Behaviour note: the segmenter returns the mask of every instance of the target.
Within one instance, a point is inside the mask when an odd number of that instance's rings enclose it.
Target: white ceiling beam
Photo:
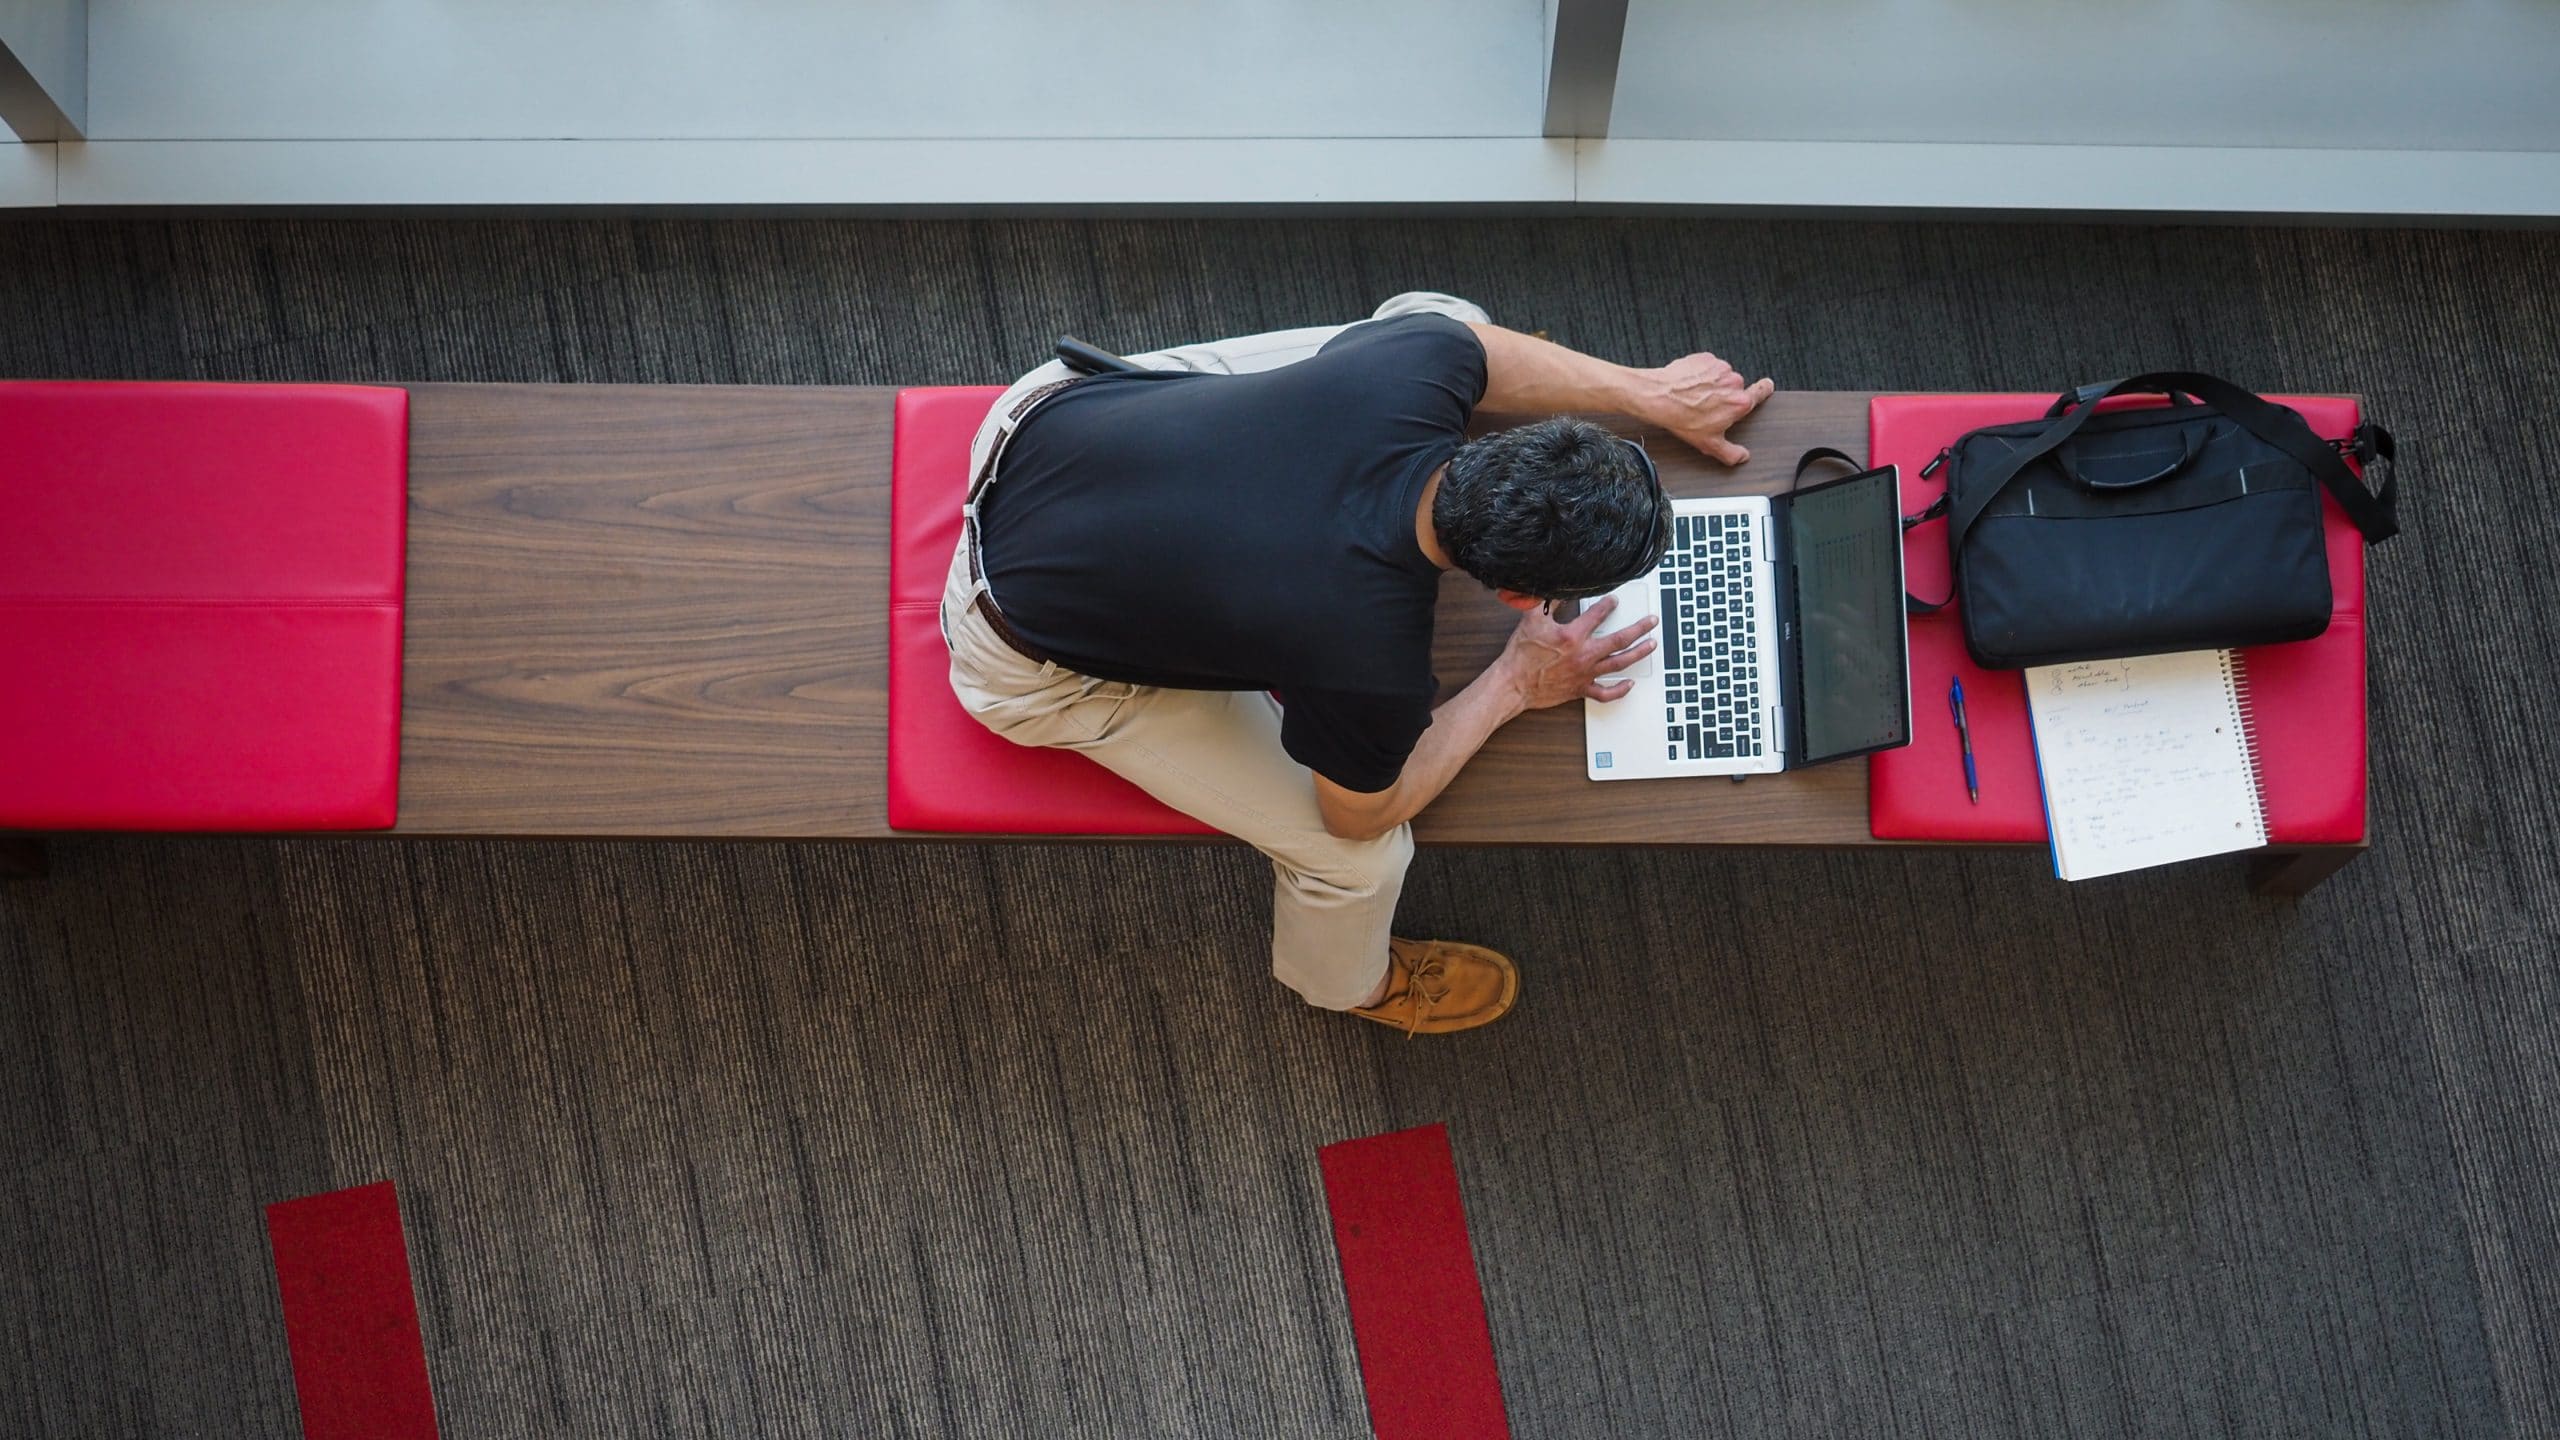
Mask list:
[[[23,142],[46,142],[81,139],[86,132],[87,47],[88,29],[87,0],[0,0],[0,120]]]
[[[1626,0],[1553,0],[1550,15],[1543,135],[1552,138],[1601,138],[1607,135],[1615,95],[1628,6]]]

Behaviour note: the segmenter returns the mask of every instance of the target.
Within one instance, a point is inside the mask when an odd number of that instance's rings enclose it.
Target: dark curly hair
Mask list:
[[[1634,443],[1584,419],[1559,417],[1480,437],[1464,445],[1449,461],[1432,506],[1431,520],[1439,540],[1457,567],[1488,586],[1547,600],[1575,599],[1604,594],[1654,568],[1668,544],[1670,506],[1648,458]]]

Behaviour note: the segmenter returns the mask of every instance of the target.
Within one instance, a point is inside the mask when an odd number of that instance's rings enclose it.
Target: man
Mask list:
[[[1549,617],[1550,602],[1598,596],[1653,568],[1666,544],[1668,503],[1641,448],[1589,423],[1563,417],[1467,441],[1471,413],[1619,412],[1651,421],[1728,465],[1748,457],[1724,432],[1775,389],[1702,352],[1655,371],[1624,368],[1494,326],[1480,308],[1445,295],[1398,295],[1362,324],[1288,331],[1133,357],[1154,374],[1078,378],[1056,361],[1021,378],[997,403],[973,444],[971,503],[940,611],[958,698],[987,727],[1021,744],[1080,750],[1174,808],[1257,845],[1275,865],[1273,973],[1311,1003],[1420,1033],[1465,1030],[1500,1017],[1517,998],[1517,967],[1483,946],[1391,937],[1390,924],[1412,850],[1409,824],[1502,724],[1526,710],[1627,692],[1606,678],[1652,652],[1651,622],[1605,631],[1606,600],[1561,625]],[[1456,567],[1481,580],[1522,616],[1500,659],[1443,704],[1429,666],[1439,574]]]

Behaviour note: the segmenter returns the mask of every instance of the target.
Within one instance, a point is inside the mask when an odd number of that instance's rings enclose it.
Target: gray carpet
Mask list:
[[[233,379],[944,382],[1006,379],[1063,329],[1127,348],[1355,315],[1398,288],[1444,287],[1584,349],[1655,362],[1701,344],[1800,388],[2040,389],[2145,367],[2209,368],[2263,389],[2359,389],[2410,448],[2408,529],[2373,565],[2374,852],[2298,905],[2248,899],[2227,862],[2064,887],[2031,855],[1722,856],[1663,852],[1424,853],[1406,899],[1407,928],[1496,943],[1528,967],[1522,1010],[1482,1035],[1423,1042],[1304,1010],[1263,975],[1268,880],[1250,855],[1190,848],[681,846],[130,839],[57,842],[54,876],[0,893],[0,1434],[294,1436],[298,1423],[258,1208],[266,1201],[386,1176],[400,1182],[447,1435],[1361,1435],[1367,1424],[1313,1153],[1325,1142],[1438,1119],[1450,1123],[1509,1409],[1522,1436],[2560,1436],[2560,759],[2546,738],[2560,643],[2551,376],[2560,360],[2560,234],[1576,221],[1001,223],[28,221],[0,226],[0,375]]]

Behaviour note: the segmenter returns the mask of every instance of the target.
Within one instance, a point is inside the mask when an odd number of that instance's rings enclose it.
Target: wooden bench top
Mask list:
[[[892,388],[428,385],[412,389],[412,463],[400,834],[888,839],[883,793]],[[1523,716],[1495,739],[1416,825],[1420,838],[1441,843],[1868,844],[1862,762],[1749,780],[1588,783],[1582,772],[1579,705]],[[1727,473],[1665,435],[1650,438],[1667,486],[1679,494],[1784,486],[1797,452],[1819,442],[1863,449],[1867,395],[1850,393],[1780,394],[1735,433],[1756,455],[1744,470]],[[1446,685],[1463,684],[1495,656],[1516,617],[1471,579],[1445,581],[1436,664]]]
[[[885,635],[892,388],[428,385],[413,388],[400,817],[395,833],[423,835],[884,838]]]
[[[427,385],[413,388],[407,632],[399,835],[884,839],[886,627],[894,388]],[[1578,704],[1524,716],[1500,733],[1416,825],[1418,838],[1435,843],[1869,845],[1863,760],[1747,780],[1586,781]],[[1728,472],[1665,434],[1647,435],[1667,487],[1679,495],[1783,489],[1802,450],[1821,443],[1864,454],[1867,392],[1781,392],[1733,432],[1755,458]],[[1453,574],[1443,584],[1436,664],[1445,686],[1464,684],[1496,655],[1516,618],[1476,582]]]

